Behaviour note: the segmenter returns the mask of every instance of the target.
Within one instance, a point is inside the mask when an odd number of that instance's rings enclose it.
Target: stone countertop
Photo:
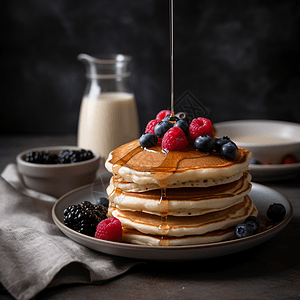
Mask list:
[[[300,190],[300,176],[287,181],[262,183],[279,192],[290,200],[293,206],[294,214],[291,221],[283,231],[270,240],[249,250],[217,258],[187,262],[150,262],[136,267],[125,274],[113,280],[97,285],[66,285],[46,289],[36,296],[35,300],[90,299],[114,299],[118,298],[127,299],[228,299],[298,299],[300,295]],[[76,136],[0,136],[0,171],[2,171],[8,163],[14,163],[16,155],[20,152],[33,147],[63,145],[76,145]],[[0,287],[0,299],[7,300],[13,299],[4,289]]]

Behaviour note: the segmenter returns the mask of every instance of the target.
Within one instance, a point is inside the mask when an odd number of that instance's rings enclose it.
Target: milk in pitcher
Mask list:
[[[78,137],[78,144],[80,148],[91,149],[99,153],[102,158],[107,159],[109,152],[122,145],[135,139],[139,138],[139,128],[136,105],[133,93],[118,92],[100,93],[97,98],[85,96],[82,101],[79,120]]]

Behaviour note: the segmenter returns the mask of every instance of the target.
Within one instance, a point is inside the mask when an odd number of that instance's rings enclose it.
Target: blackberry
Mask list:
[[[70,157],[73,155],[73,151],[65,150],[61,150],[58,154],[58,159],[59,163],[63,164],[67,163],[71,163],[72,158]]]
[[[106,208],[108,208],[109,204],[109,200],[105,197],[101,197],[97,199],[96,202],[97,205],[101,205],[105,207]]]
[[[78,161],[85,161],[93,158],[94,156],[92,152],[93,151],[81,149],[78,154]]]
[[[42,153],[37,151],[32,151],[34,152],[28,152],[25,157],[25,161],[27,162],[36,163],[42,163]]]
[[[64,210],[64,224],[68,227],[78,232],[89,236],[94,237],[96,230],[97,225],[103,220],[107,218],[107,209],[102,205],[95,205],[88,201],[84,201],[77,205],[72,205],[68,207]]]
[[[82,149],[80,150],[72,150],[74,151],[66,150],[61,150],[58,154],[49,152],[47,151],[36,151],[28,152],[25,156],[24,160],[27,162],[41,164],[62,164],[79,162],[91,159],[95,156],[93,154],[90,150],[86,150]]]
[[[39,151],[31,151],[33,152],[28,152],[25,157],[25,161],[28,162],[40,164],[55,164],[58,162],[56,153],[55,155],[49,152]]]
[[[58,154],[58,162],[62,164],[79,162],[88,160],[94,157],[93,153],[89,150],[83,150],[85,149],[77,150],[71,150],[71,151],[67,149],[68,150],[61,150]]]

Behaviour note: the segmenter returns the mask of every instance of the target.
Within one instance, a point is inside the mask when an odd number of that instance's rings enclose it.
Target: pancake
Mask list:
[[[170,236],[152,235],[142,233],[134,229],[130,229],[124,228],[123,230],[122,241],[125,242],[134,244],[154,246],[177,246],[192,245],[196,245],[219,242],[227,240],[234,239],[235,237],[234,231],[235,227],[229,227],[229,228],[217,230],[200,235],[181,236],[179,237]],[[258,212],[255,206],[254,206],[250,216],[257,216]]]
[[[168,185],[165,187],[169,189],[172,188],[192,188],[199,187],[199,188],[215,186],[230,183],[238,180],[241,178],[242,174],[239,173],[229,178],[218,180],[211,179],[207,179],[203,181],[184,181],[173,183],[172,185]],[[116,175],[112,177],[111,182],[112,180],[112,185],[119,188],[124,191],[131,192],[140,192],[140,193],[153,190],[161,189],[160,185],[154,184],[147,184],[141,185],[134,182],[129,182],[124,180],[121,176],[117,175]]]
[[[244,221],[249,215],[257,216],[257,210],[248,194],[251,189],[251,177],[247,172],[251,157],[251,152],[239,147],[235,159],[225,159],[218,152],[204,153],[195,150],[192,143],[182,150],[165,152],[158,145],[149,149],[140,147],[139,140],[135,140],[112,151],[105,163],[105,167],[113,174],[107,190],[109,197],[108,217],[117,217],[121,222],[123,230],[122,238],[124,242],[146,245],[158,246],[199,244],[217,242],[234,238],[234,227]]]
[[[127,192],[115,187],[113,180],[107,189],[111,206],[118,208],[120,210],[128,210],[144,212],[159,215],[166,213],[169,215],[180,216],[189,216],[200,215],[215,211],[221,210],[243,201],[245,196],[248,194],[251,189],[251,176],[246,172],[239,180],[228,184],[204,188],[193,188],[167,189],[165,195],[162,194],[162,190],[156,190],[139,193]]]
[[[121,146],[110,153],[105,165],[108,171],[122,178],[119,184],[123,184],[122,189],[129,191],[137,191],[142,192],[155,189],[164,188],[199,187],[206,187],[229,183],[240,179],[248,168],[251,158],[251,152],[242,148],[238,148],[237,156],[232,160],[223,159],[218,152],[213,152],[209,154],[197,151],[194,149],[193,145],[189,145],[185,148],[179,151],[171,151],[167,153],[162,152],[161,147],[157,146],[147,149],[140,148],[139,139]],[[124,181],[128,183],[126,189]]]
[[[164,236],[180,236],[201,235],[213,231],[232,227],[242,222],[251,214],[254,209],[254,205],[249,196],[245,196],[243,201],[226,209],[213,212],[198,216],[181,217],[175,216],[158,216],[141,212],[120,210],[110,206],[108,210],[110,215],[117,218],[121,221],[123,228],[130,229],[134,229],[142,233],[146,234]]]
[[[134,244],[154,246],[174,246],[193,245],[211,243],[232,239],[234,238],[234,228],[228,228],[228,229],[211,232],[201,235],[195,236],[173,237],[164,237],[152,235],[146,235],[135,230],[131,229],[132,230],[125,229],[123,230],[122,241],[125,242]]]

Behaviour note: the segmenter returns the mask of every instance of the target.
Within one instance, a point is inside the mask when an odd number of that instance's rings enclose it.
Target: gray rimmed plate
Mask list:
[[[63,224],[63,212],[66,207],[73,204],[78,204],[85,200],[95,203],[96,199],[105,195],[107,196],[105,192],[106,184],[102,182],[88,185],[69,192],[58,200],[55,204],[52,211],[52,216],[55,223],[64,234],[74,241],[91,249],[108,254],[113,255],[131,258],[147,260],[170,261],[179,261],[203,259],[217,257],[245,250],[256,246],[272,238],[286,227],[292,217],[293,209],[291,204],[288,199],[276,191],[260,184],[254,183],[251,191],[249,195],[258,209],[259,213],[258,218],[263,221],[263,230],[257,234],[249,237],[207,244],[184,246],[161,246],[157,247],[113,242],[101,240],[78,233]],[[269,206],[274,203],[280,203],[284,205],[286,209],[286,215],[283,221],[276,224],[266,221],[266,212]]]

